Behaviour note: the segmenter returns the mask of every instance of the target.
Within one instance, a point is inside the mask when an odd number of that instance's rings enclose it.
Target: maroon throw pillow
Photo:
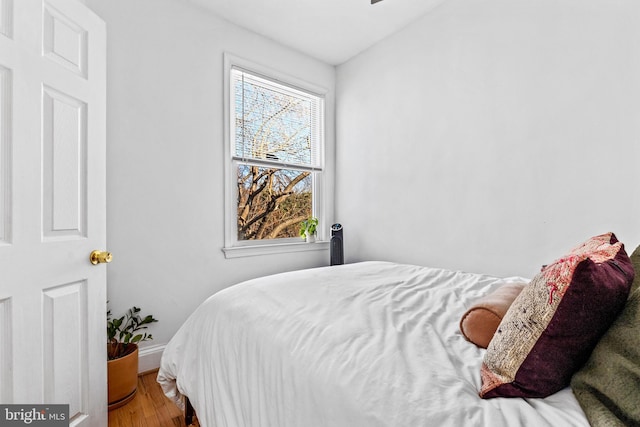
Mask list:
[[[560,390],[568,385],[572,375],[587,359],[600,338],[613,322],[624,306],[634,277],[634,270],[621,242],[611,232],[590,239],[561,258],[546,266],[517,297],[505,315],[488,347],[481,369],[482,385],[480,396],[484,398],[501,397],[545,397]]]

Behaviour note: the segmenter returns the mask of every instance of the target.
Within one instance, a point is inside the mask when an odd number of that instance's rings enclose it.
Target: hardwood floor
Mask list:
[[[185,427],[184,415],[180,409],[162,393],[162,389],[155,379],[157,374],[156,370],[138,377],[138,388],[137,393],[134,399],[126,405],[109,412],[108,427]],[[194,419],[192,426],[199,426],[198,422]]]

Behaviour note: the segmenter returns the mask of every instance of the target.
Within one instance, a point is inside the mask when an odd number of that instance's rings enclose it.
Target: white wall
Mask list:
[[[613,230],[631,251],[640,243],[640,191],[635,185],[640,153],[640,3],[633,0],[480,0],[449,0],[433,12],[337,69],[337,174],[336,219],[344,224],[347,260],[384,259],[501,275],[535,275],[539,267],[586,238]]]
[[[227,51],[236,55],[279,70],[327,89],[327,156],[334,157],[334,99],[335,69],[221,20],[185,2],[173,0],[87,0],[88,5],[106,21],[108,34],[108,177],[108,248],[115,256],[108,268],[108,296],[112,312],[119,315],[134,304],[160,320],[150,328],[155,340],[141,346],[157,346],[166,343],[196,306],[216,291],[245,279],[287,270],[328,264],[328,251],[231,259],[225,259],[221,250],[224,241],[223,202],[223,52]],[[332,212],[333,203],[330,199],[327,212]]]

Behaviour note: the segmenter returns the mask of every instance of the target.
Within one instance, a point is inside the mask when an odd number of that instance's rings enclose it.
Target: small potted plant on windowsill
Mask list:
[[[300,223],[300,236],[305,239],[307,243],[311,243],[315,242],[316,236],[317,227],[319,223],[318,218],[314,217],[310,217]]]
[[[152,315],[148,315],[143,318],[140,314],[141,309],[134,306],[128,310],[126,315],[112,320],[110,311],[107,312],[107,332],[108,340],[107,344],[108,366],[108,396],[109,410],[122,406],[132,400],[137,390],[138,360],[138,343],[153,339],[151,334],[138,332],[147,329],[147,325],[157,321]]]

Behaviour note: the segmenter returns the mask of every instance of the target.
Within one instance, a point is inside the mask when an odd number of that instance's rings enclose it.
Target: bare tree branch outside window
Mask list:
[[[297,237],[300,222],[313,215],[313,184],[311,167],[316,163],[312,142],[314,104],[310,96],[296,96],[275,83],[242,73],[241,77],[235,79],[235,157],[237,161],[237,220],[238,240],[255,240]]]

